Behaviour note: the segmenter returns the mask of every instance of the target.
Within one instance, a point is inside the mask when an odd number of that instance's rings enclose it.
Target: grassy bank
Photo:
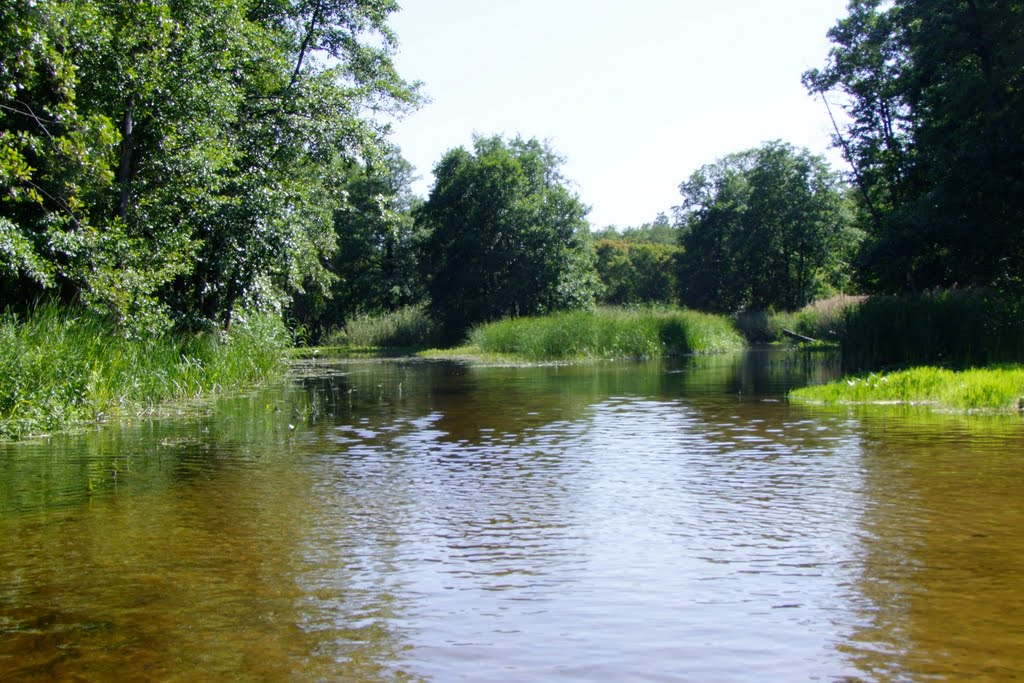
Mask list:
[[[258,383],[281,370],[283,353],[290,341],[282,324],[274,317],[252,316],[239,320],[226,340],[217,333],[173,335],[130,334],[112,322],[90,313],[45,305],[23,320],[8,314],[0,318],[0,438],[15,438],[65,428],[79,422],[146,411],[163,401],[196,397],[228,389]]]
[[[469,345],[486,354],[503,354],[529,361],[623,357],[646,357],[727,351],[744,347],[744,341],[727,318],[687,310],[671,309],[629,309],[603,308],[596,311],[580,311],[559,313],[541,317],[512,318],[475,327],[469,334]]]
[[[790,393],[790,400],[800,403],[816,403],[828,405],[845,404],[923,404],[949,410],[1007,412],[1022,410],[1024,399],[1024,365],[1015,365],[980,369],[971,369],[959,372],[933,367],[919,367],[901,371],[847,378],[834,383],[797,389]]]

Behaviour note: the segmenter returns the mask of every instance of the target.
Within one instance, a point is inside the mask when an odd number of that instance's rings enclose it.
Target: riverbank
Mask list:
[[[24,318],[7,313],[0,320],[0,439],[17,439],[68,428],[76,424],[158,412],[162,404],[201,397],[258,384],[284,371],[284,352],[291,340],[280,320],[271,316],[240,316],[229,337],[213,331],[195,334],[154,334],[123,329],[114,322],[87,311],[45,305]]]
[[[971,369],[959,372],[935,367],[919,367],[906,370],[844,378],[836,382],[797,389],[790,392],[789,399],[796,403],[834,405],[872,404],[879,405],[890,404],[923,405],[942,410],[969,412],[1005,412],[1024,411],[1024,365],[1009,365],[996,367]]]

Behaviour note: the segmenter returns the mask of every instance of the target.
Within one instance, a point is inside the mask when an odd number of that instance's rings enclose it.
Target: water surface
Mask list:
[[[1013,680],[1024,676],[1024,426],[1020,418],[962,417],[892,409],[819,409],[791,406],[783,399],[788,388],[831,376],[833,363],[788,353],[752,353],[675,361],[530,368],[479,368],[437,363],[346,362],[309,368],[288,384],[221,402],[210,415],[112,426],[0,449],[0,679],[159,680],[234,679],[384,681],[400,680],[833,681]]]

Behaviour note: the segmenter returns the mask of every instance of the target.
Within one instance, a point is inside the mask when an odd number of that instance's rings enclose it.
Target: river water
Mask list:
[[[1003,681],[1024,678],[1024,422],[1021,418],[937,415],[909,409],[799,407],[785,402],[787,389],[834,375],[834,362],[786,351],[750,353],[656,362],[517,368],[418,362],[310,363],[288,383],[219,402],[210,413],[127,423],[0,449],[0,680],[677,681]]]

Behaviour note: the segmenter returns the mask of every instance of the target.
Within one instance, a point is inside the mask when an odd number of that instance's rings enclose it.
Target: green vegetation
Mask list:
[[[922,2],[918,0],[851,0],[847,15],[828,34],[833,45],[825,67],[803,74],[806,88],[827,103],[841,101],[846,116],[835,141],[852,167],[859,193],[862,226],[869,232],[858,259],[857,277],[866,291],[888,293],[960,286],[995,286],[1010,292],[1024,287],[1024,182],[1020,170],[1024,132],[1024,90],[1019,85],[1024,62],[1024,22],[1020,21],[1024,5],[1020,0],[992,2]]]
[[[678,280],[683,305],[725,313],[754,309],[775,309],[793,310],[844,287],[849,259],[858,238],[857,230],[852,229],[840,180],[824,159],[780,142],[771,142],[759,148],[731,155],[700,169],[679,187],[684,201],[676,209],[683,252],[678,259]]]
[[[534,315],[592,305],[597,287],[585,207],[558,171],[563,161],[545,144],[532,140],[476,137],[473,153],[461,148],[450,150],[435,168],[435,184],[426,202],[415,212],[417,224],[426,233],[422,261],[428,269],[426,286],[429,296],[429,310],[449,340],[459,339],[472,325],[512,315]]]
[[[813,302],[795,312],[784,312],[746,311],[735,316],[735,324],[742,334],[752,343],[771,343],[785,340],[784,329],[820,341],[830,343],[840,343],[845,337],[848,317],[852,311],[860,306],[867,297],[839,295]]]
[[[471,346],[485,353],[507,354],[530,361],[589,358],[646,357],[727,351],[744,347],[743,340],[726,318],[687,310],[657,309],[622,309],[602,308],[595,311],[565,312],[542,317],[516,318],[481,325],[470,330],[469,341]]]
[[[325,340],[325,345],[355,349],[397,348],[423,348],[435,343],[439,337],[439,329],[427,313],[424,306],[409,306],[390,313],[357,316],[349,320],[344,327],[328,334]]]
[[[229,335],[214,331],[176,335],[142,332],[127,337],[117,322],[90,312],[44,306],[22,320],[8,313],[0,321],[0,438],[13,438],[60,429],[79,422],[150,411],[161,401],[194,398],[264,381],[281,370],[284,350],[291,341],[279,318],[265,315],[239,316]]]
[[[354,167],[379,167],[388,151],[386,119],[418,104],[416,86],[398,77],[391,59],[397,42],[386,21],[398,6],[391,0],[324,1],[201,0],[128,2],[45,0],[7,3],[0,10],[0,292],[0,300],[23,311],[42,295],[78,302],[104,315],[112,314],[129,327],[202,329],[211,321],[228,330],[235,308],[278,310],[293,293],[327,290],[335,276],[324,265],[336,245],[334,214],[351,208],[346,190]]]
[[[846,404],[877,404],[882,403],[925,404],[947,409],[970,411],[992,411],[1007,412],[1024,410],[1024,366],[1017,365],[982,369],[971,369],[959,372],[933,367],[920,367],[902,371],[849,378],[834,383],[797,389],[790,393],[791,400],[803,403]]]
[[[855,370],[902,367],[927,364],[961,368],[1008,362],[1020,362],[1024,357],[1024,301],[1011,299],[982,290],[952,290],[913,296],[875,296],[848,310],[845,316],[845,329],[841,337],[844,366]]]

